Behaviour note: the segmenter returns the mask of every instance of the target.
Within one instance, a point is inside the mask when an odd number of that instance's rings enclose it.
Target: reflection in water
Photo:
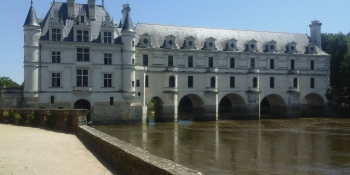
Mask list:
[[[244,174],[248,175],[267,174],[350,174],[350,119],[323,119],[266,120],[242,121],[193,122],[189,121],[183,121],[171,123],[132,124],[108,126],[95,126],[95,128],[120,139],[142,148],[157,156],[168,159],[191,168],[196,169],[205,174]]]

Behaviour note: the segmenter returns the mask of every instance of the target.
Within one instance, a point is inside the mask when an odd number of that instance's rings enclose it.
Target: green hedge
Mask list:
[[[29,126],[48,127],[46,128],[57,129],[67,131],[76,131],[78,126],[86,123],[86,116],[88,112],[87,110],[57,110],[53,109],[53,110],[47,109],[49,110],[35,109],[0,109],[0,122],[5,123],[18,125]]]

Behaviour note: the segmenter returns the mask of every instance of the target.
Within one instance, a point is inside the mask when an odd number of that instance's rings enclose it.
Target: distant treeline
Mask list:
[[[338,115],[345,117],[350,117],[349,109],[350,101],[349,94],[350,96],[350,33],[346,34],[340,33],[335,34],[329,33],[323,33],[322,36],[322,49],[327,53],[331,55],[330,68],[330,86],[331,88],[327,90],[326,96],[330,103],[331,109]]]

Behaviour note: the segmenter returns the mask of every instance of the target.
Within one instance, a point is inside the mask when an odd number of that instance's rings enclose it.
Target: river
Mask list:
[[[199,171],[205,174],[228,174],[247,175],[270,174],[302,174],[309,175],[350,174],[350,119],[312,118],[305,118],[301,119],[276,119],[254,120],[224,120],[209,122],[200,122],[184,121],[165,123],[130,124],[103,126],[95,126],[93,127],[112,136],[146,150],[152,154],[164,158],[169,159],[175,162]]]

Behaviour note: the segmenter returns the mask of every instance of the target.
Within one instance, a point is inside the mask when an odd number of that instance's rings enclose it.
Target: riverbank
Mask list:
[[[77,174],[124,174],[120,171],[93,150],[83,144],[74,134],[68,133],[58,132],[37,128],[0,124],[0,174]]]

